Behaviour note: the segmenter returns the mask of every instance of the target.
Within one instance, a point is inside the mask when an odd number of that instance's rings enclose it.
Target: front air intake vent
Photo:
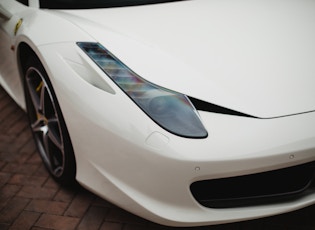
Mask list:
[[[218,179],[199,181],[193,183],[190,188],[195,199],[203,206],[213,208],[226,208],[265,204],[285,201],[295,199],[309,193],[315,193],[315,162],[305,164],[296,166],[272,171],[255,174],[234,177]]]

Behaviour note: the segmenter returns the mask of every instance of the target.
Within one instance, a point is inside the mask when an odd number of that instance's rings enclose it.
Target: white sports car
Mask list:
[[[66,184],[75,180],[98,195],[135,214],[164,225],[183,226],[209,225],[257,218],[287,212],[315,204],[315,0],[186,0],[180,1],[152,0],[0,0],[0,84],[28,114],[31,128],[40,154],[52,177],[59,182]]]

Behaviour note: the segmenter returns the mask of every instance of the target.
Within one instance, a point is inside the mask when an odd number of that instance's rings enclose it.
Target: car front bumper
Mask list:
[[[101,83],[91,84],[90,80],[83,77],[81,73],[91,73],[89,67],[80,60],[74,62],[55,54],[64,52],[62,46],[58,44],[58,52],[52,52],[51,47],[42,47],[41,51],[47,62],[52,62],[59,68],[48,68],[52,63],[46,66],[49,76],[58,76],[51,79],[69,131],[76,157],[78,182],[102,197],[135,214],[161,224],[177,226],[190,226],[216,224],[245,220],[278,214],[298,209],[315,203],[315,191],[298,198],[277,203],[229,208],[207,208],[197,202],[190,191],[191,183],[198,181],[232,177],[260,173],[315,161],[315,112],[270,119],[261,119],[219,114],[199,111],[200,116],[209,134],[206,139],[189,139],[170,134],[155,123],[146,115],[112,82],[104,76],[104,88],[100,87]],[[101,78],[102,73],[95,70],[94,74]],[[87,64],[94,65],[86,59]],[[65,49],[70,49],[68,44]]]

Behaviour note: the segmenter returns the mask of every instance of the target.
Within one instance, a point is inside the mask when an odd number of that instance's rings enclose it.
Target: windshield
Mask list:
[[[150,4],[163,3],[167,2],[180,1],[178,0],[40,0],[40,7],[42,8],[55,9],[83,9],[100,8],[117,7],[128,6],[132,6]]]

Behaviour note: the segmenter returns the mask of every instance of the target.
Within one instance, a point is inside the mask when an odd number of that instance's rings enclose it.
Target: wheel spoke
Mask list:
[[[48,124],[49,130],[48,135],[50,139],[61,152],[63,152],[62,138],[61,137],[60,131],[59,122],[57,118],[53,118],[48,120]]]
[[[39,110],[43,112],[43,115],[46,115],[44,110],[45,106],[46,92],[46,88],[45,84],[41,83],[36,90],[39,90],[40,91],[39,104]],[[43,82],[42,80],[41,82]]]
[[[53,158],[52,154],[50,150],[49,144],[48,129],[47,130],[47,131],[42,133],[42,137],[43,143],[42,142],[44,152],[45,154],[44,153],[44,158],[46,158],[46,161],[48,165],[51,169],[53,168],[52,161],[53,163]]]
[[[34,87],[32,83],[32,79],[27,79],[26,81],[28,89],[28,93],[29,92],[32,103],[36,112],[40,111],[40,99],[38,93],[37,88]],[[41,82],[40,85],[42,84]]]

